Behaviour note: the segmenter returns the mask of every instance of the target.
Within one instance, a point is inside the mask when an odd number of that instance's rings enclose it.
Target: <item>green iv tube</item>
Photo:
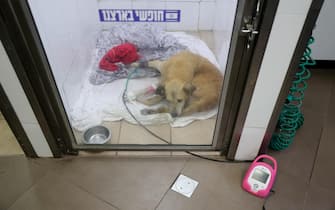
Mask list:
[[[300,60],[299,69],[294,78],[289,94],[283,107],[281,112],[277,126],[277,130],[272,137],[270,144],[270,148],[276,150],[282,150],[288,147],[293,141],[297,130],[303,125],[304,121],[304,117],[301,111],[301,108],[304,97],[304,91],[306,90],[307,86],[306,80],[310,78],[311,74],[307,67],[315,65],[315,61],[311,57],[311,49],[309,46],[314,42],[314,38],[311,36],[308,42],[307,47],[301,59]]]

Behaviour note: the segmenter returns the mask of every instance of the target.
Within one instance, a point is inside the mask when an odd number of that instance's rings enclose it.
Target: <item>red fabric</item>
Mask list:
[[[135,45],[130,43],[124,43],[109,50],[103,57],[99,63],[99,68],[102,69],[109,71],[117,71],[118,69],[118,65],[117,67],[116,63],[120,62],[124,64],[129,64],[138,60],[140,56],[137,52],[137,49]]]

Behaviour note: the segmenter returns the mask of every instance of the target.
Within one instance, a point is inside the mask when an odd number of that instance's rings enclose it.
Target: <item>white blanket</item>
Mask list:
[[[92,126],[100,124],[104,121],[117,121],[123,119],[131,123],[136,123],[136,122],[127,111],[122,102],[122,96],[126,83],[126,79],[122,79],[109,83],[97,86],[90,84],[88,79],[90,70],[87,73],[87,78],[83,85],[81,94],[79,99],[70,112],[70,122],[75,129],[82,131]],[[133,100],[128,102],[129,108],[139,121],[145,125],[169,123],[173,127],[182,127],[187,125],[196,120],[201,120],[210,118],[216,115],[217,111],[217,108],[206,112],[196,113],[190,116],[173,118],[169,113],[149,115],[141,115],[140,110],[148,107]],[[189,50],[194,53],[199,54],[206,58],[220,69],[215,57],[211,51],[203,41],[195,37],[182,32],[167,32],[176,37],[180,43],[188,47]],[[159,78],[144,78],[140,79],[133,79],[129,81],[128,92],[130,95],[131,93],[149,86],[158,83]]]

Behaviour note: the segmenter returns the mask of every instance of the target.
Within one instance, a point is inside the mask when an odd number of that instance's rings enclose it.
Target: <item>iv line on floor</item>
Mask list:
[[[133,74],[135,74],[137,69],[136,69],[130,73],[129,74],[126,80],[125,88],[122,95],[122,101],[126,109],[133,119],[144,129],[150,134],[155,137],[164,142],[168,144],[172,144],[167,140],[166,140],[150,130],[136,118],[129,108],[126,101],[127,97],[127,93],[129,82]],[[251,161],[245,160],[241,161],[231,160],[226,160],[213,158],[201,155],[188,151],[183,151],[186,153],[199,158],[212,161],[219,162],[235,163],[248,162],[253,162]]]
[[[168,144],[172,144],[167,140],[166,140],[150,130],[143,124],[138,120],[130,110],[126,102],[127,96],[128,85],[132,75],[135,73],[136,73],[136,69],[128,75],[126,82],[125,88],[122,95],[122,101],[126,109],[133,119],[144,129],[150,134],[155,137],[164,142]],[[194,153],[189,151],[183,151],[186,153],[199,158],[211,161],[219,162],[232,163],[251,162],[253,161],[240,161],[228,160],[224,160],[220,159],[212,158]],[[268,199],[267,197],[264,201],[262,208],[262,210],[266,210],[265,206]],[[274,190],[271,190],[272,193],[274,193]]]

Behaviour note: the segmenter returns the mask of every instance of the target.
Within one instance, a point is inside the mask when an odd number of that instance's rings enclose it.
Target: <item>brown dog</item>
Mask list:
[[[157,69],[161,72],[161,77],[159,86],[156,91],[156,92],[168,101],[169,105],[168,107],[161,107],[157,109],[150,109],[142,110],[142,114],[148,114],[168,112],[174,117],[183,115],[184,116],[197,112],[207,111],[217,106],[221,91],[222,81],[223,83],[223,77],[220,72],[212,63],[202,56],[187,51],[183,51],[171,57],[165,61],[156,60],[148,62],[148,66]]]

